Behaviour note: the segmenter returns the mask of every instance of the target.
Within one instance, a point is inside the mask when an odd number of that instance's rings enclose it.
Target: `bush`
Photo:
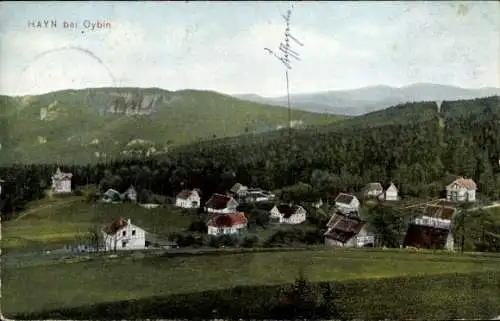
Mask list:
[[[243,241],[242,242],[242,246],[246,248],[250,248],[253,247],[258,244],[259,240],[257,236],[255,235],[251,235],[253,236],[248,236],[244,237]]]

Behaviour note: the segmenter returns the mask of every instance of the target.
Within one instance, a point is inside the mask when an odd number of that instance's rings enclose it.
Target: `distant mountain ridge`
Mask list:
[[[500,95],[500,88],[488,87],[476,89],[463,88],[455,86],[429,83],[418,83],[407,86],[399,87],[394,87],[383,85],[371,86],[348,90],[341,90],[296,94],[291,94],[291,103],[293,109],[315,112],[347,115],[354,116],[383,109],[391,106],[407,102],[428,101],[469,99]],[[287,106],[287,97],[264,97],[254,94],[241,94],[234,97],[255,102],[280,106]]]

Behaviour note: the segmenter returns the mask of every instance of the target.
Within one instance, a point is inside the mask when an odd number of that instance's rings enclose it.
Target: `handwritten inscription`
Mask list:
[[[58,28],[69,29],[79,29],[86,30],[93,31],[107,29],[111,29],[111,22],[104,20],[84,20],[81,22],[70,21],[62,20],[64,21],[52,20],[29,20],[27,23],[27,27],[31,29],[54,29]]]

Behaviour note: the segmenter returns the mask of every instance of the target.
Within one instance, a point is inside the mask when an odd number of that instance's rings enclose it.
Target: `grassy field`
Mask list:
[[[170,233],[186,229],[196,216],[194,212],[176,208],[172,206],[160,207],[153,209],[146,209],[132,203],[116,204],[90,204],[85,202],[83,197],[72,197],[46,199],[31,203],[28,210],[20,215],[18,219],[2,223],[2,248],[8,252],[13,249],[34,249],[47,248],[74,243],[76,234],[86,232],[90,229],[99,229],[119,217],[130,218],[133,224],[140,226],[149,232],[161,236],[166,236]]]
[[[2,277],[2,310],[5,315],[66,307],[71,307],[95,303],[144,298],[154,296],[217,290],[246,285],[271,285],[293,282],[301,269],[311,282],[381,279],[402,276],[425,276],[454,273],[485,272],[496,272],[500,270],[500,258],[460,256],[444,253],[410,253],[410,252],[325,249],[325,250],[267,253],[252,253],[215,256],[167,257],[136,259],[132,257],[116,259],[107,259],[101,258],[85,262],[61,263],[32,267],[4,269]]]

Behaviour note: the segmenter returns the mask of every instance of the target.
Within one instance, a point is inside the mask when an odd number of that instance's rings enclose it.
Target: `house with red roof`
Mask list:
[[[213,236],[226,235],[231,235],[241,233],[246,231],[248,221],[244,213],[240,212],[232,212],[234,213],[222,214],[217,214],[212,217],[209,221],[207,225],[208,229],[208,234]]]
[[[239,204],[233,197],[226,195],[214,193],[209,200],[205,203],[205,211],[209,213],[228,214],[235,212]]]
[[[327,224],[328,230],[324,233],[326,246],[355,247],[365,247],[374,245],[374,235],[367,230],[366,222],[357,217],[350,216],[339,213],[334,213]]]
[[[175,201],[175,206],[181,207],[184,208],[199,208],[201,199],[200,194],[200,190],[196,189],[191,190],[185,189],[178,194]]]
[[[126,220],[120,217],[102,229],[102,233],[104,242],[105,251],[130,250],[136,250],[145,249],[146,245],[146,232],[141,228],[131,223],[130,219]]]
[[[476,192],[477,188],[476,184],[472,179],[468,179],[460,177],[454,181],[446,187],[447,200],[454,202],[476,202]]]
[[[306,210],[302,206],[284,203],[275,206],[270,210],[270,222],[274,223],[287,224],[298,224],[303,223],[306,219]]]
[[[335,205],[336,209],[342,213],[347,214],[347,213],[356,212],[359,210],[360,203],[357,197],[353,195],[343,193],[339,193],[337,197],[335,199]]]

